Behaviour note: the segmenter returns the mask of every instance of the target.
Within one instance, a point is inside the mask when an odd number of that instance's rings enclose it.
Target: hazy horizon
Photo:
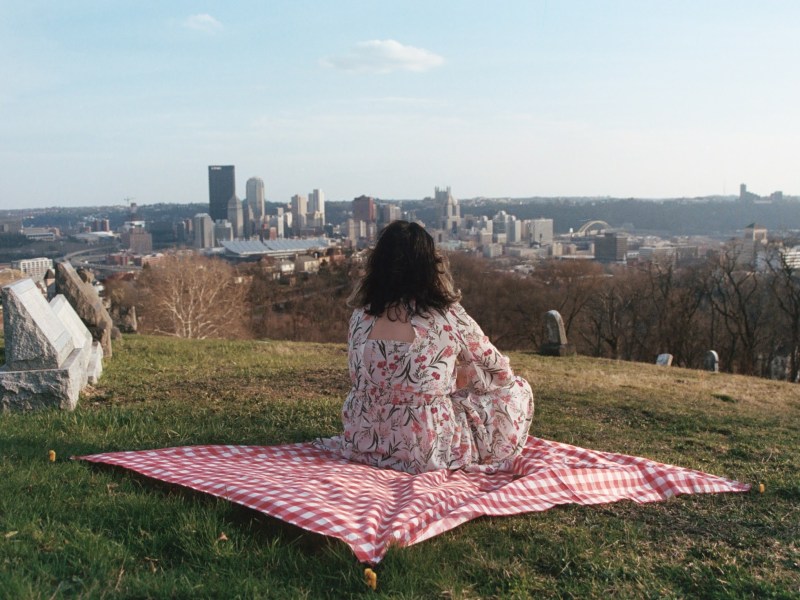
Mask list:
[[[800,3],[725,1],[650,3],[631,0],[546,2],[518,0],[496,5],[475,1],[381,3],[347,0],[331,5],[309,2],[241,2],[99,3],[89,0],[62,3],[47,0],[4,5],[0,25],[2,91],[0,209],[124,205],[127,197],[140,204],[208,202],[208,165],[235,164],[237,194],[243,198],[248,177],[264,178],[268,200],[278,203],[320,187],[332,201],[366,194],[388,199],[417,199],[432,195],[435,186],[451,186],[455,197],[603,197],[651,199],[737,195],[740,182],[759,195],[800,193],[800,174],[794,161],[800,118],[794,104],[800,90],[794,67],[800,57]]]

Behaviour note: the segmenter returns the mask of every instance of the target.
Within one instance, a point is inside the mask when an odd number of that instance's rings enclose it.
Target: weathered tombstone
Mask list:
[[[719,372],[719,359],[718,354],[715,350],[710,350],[705,354],[704,359],[704,369],[711,372]]]
[[[6,364],[0,367],[0,410],[54,407],[70,410],[76,406],[79,394],[87,379],[86,367],[92,346],[76,347],[76,339],[70,327],[64,324],[31,279],[22,279],[2,288]]]
[[[94,288],[82,280],[69,262],[61,262],[56,264],[56,285],[58,293],[63,294],[75,310],[78,315],[87,327],[95,340],[100,342],[105,357],[112,357],[111,335],[113,326],[112,319]]]
[[[42,283],[46,289],[46,293],[45,295],[47,299],[51,299],[56,295],[55,282],[55,274],[53,269],[48,269],[43,278]]]
[[[116,325],[122,333],[137,333],[138,328],[138,324],[135,305],[128,307],[118,307],[114,314],[112,316]]]
[[[71,335],[52,310],[32,279],[22,279],[3,288],[5,349],[6,366],[13,370],[51,369],[59,367],[75,348]]]
[[[563,320],[559,312],[555,310],[546,311],[544,320],[546,332],[546,341],[540,346],[540,353],[544,355],[553,356],[569,356],[577,354],[574,346],[568,343]]]
[[[771,360],[769,364],[769,373],[770,379],[783,381],[790,379],[790,361],[788,356],[782,355],[776,355]]]
[[[50,301],[50,305],[53,311],[71,334],[76,348],[84,349],[84,356],[86,379],[83,383],[96,383],[102,373],[102,363],[103,353],[99,342],[94,341],[91,334],[72,307],[63,295],[59,294]]]
[[[672,365],[673,357],[670,353],[664,353],[663,354],[659,354],[656,360],[656,365],[660,366],[664,366],[668,367]]]

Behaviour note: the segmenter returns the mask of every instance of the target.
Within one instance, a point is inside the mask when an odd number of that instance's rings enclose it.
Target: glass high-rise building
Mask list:
[[[253,218],[259,225],[265,215],[265,189],[264,182],[261,178],[253,177],[246,182],[246,200],[252,212]]]
[[[235,167],[231,165],[222,166],[218,165],[213,165],[208,167],[209,173],[209,214],[214,221],[218,220],[227,219],[228,213],[228,205],[231,197],[235,196]]]
[[[199,213],[193,217],[194,243],[194,248],[212,248],[215,246],[214,233],[214,222],[208,214],[203,213]]]

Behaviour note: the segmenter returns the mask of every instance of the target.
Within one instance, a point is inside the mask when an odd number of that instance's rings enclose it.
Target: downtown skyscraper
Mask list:
[[[230,199],[235,196],[235,167],[231,165],[222,166],[218,165],[213,165],[208,167],[209,177],[209,214],[214,221],[218,220],[227,219],[228,213],[228,207]]]
[[[246,184],[246,200],[252,212],[253,219],[260,225],[265,215],[265,201],[264,192],[265,188],[263,179],[256,177],[251,177]]]

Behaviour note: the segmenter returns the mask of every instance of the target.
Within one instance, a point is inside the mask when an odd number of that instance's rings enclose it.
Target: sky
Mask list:
[[[0,209],[64,206],[208,202],[208,165],[235,165],[237,194],[243,198],[248,177],[264,179],[267,199],[281,203],[319,187],[329,200],[348,200],[363,194],[385,199],[416,199],[433,195],[434,188],[450,186],[455,197],[601,196],[658,198],[737,194],[741,183],[762,196],[777,190],[800,196],[800,2],[765,0],[506,0],[499,2],[464,0],[211,1],[157,0],[0,0]]]

